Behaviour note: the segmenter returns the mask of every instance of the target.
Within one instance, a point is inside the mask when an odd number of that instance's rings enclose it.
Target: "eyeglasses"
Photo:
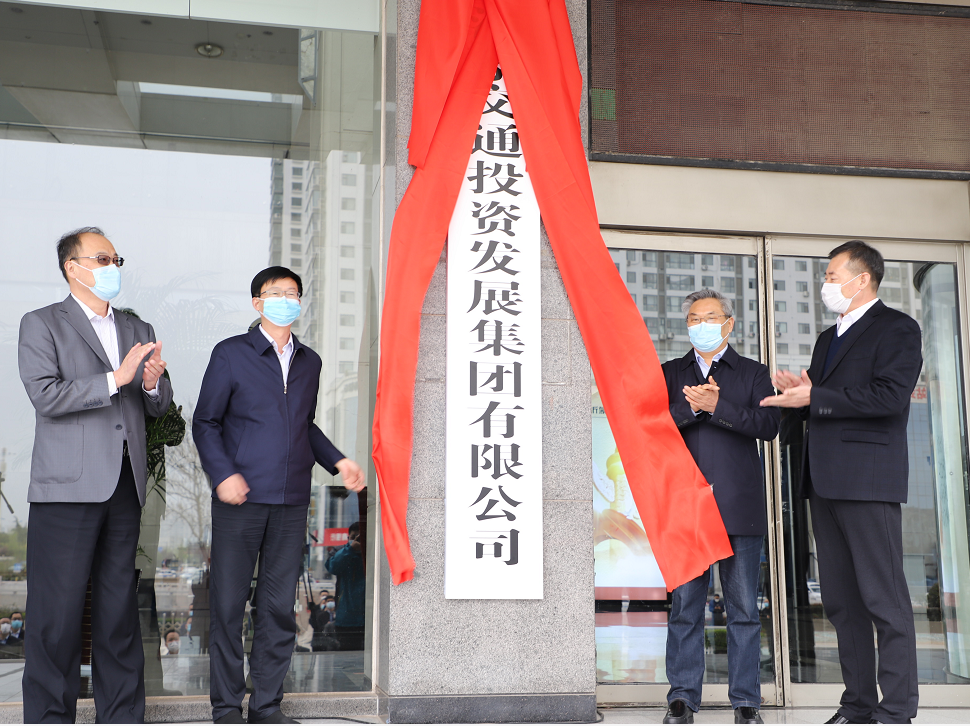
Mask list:
[[[716,323],[722,319],[727,319],[728,316],[724,315],[715,315],[711,314],[702,318],[696,315],[687,315],[687,321],[688,327],[702,323]]]
[[[280,298],[285,297],[291,300],[297,300],[301,299],[301,295],[299,292],[292,290],[283,291],[279,289],[270,289],[261,293],[258,297],[262,298],[264,296],[272,298]]]
[[[96,260],[100,266],[106,266],[112,263],[119,267],[123,266],[125,259],[118,256],[111,257],[111,256],[102,254],[101,255],[82,257],[75,257],[69,258],[73,261],[81,259],[92,259]]]

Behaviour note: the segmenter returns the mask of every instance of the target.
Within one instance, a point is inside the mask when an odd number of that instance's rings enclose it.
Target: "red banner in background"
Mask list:
[[[484,103],[497,65],[501,64],[541,214],[573,309],[637,507],[668,590],[700,575],[711,563],[733,554],[712,493],[696,466],[670,416],[664,379],[651,339],[600,235],[578,116],[582,83],[564,0],[423,0],[419,27],[409,161],[417,168],[396,214],[391,236],[381,331],[381,354],[374,427],[374,460],[379,478],[383,532],[394,584],[412,579],[414,570],[406,521],[412,446],[412,411],[422,303],[441,253]]]

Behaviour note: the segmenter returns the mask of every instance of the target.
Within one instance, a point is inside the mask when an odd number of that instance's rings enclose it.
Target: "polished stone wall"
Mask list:
[[[542,297],[544,594],[543,600],[445,600],[444,595],[445,289],[445,258],[441,259],[424,303],[414,409],[414,441],[408,523],[417,570],[413,581],[393,588],[385,577],[380,586],[377,684],[384,710],[392,722],[501,721],[589,721],[595,717],[595,671],[591,459],[590,372],[588,358],[549,243],[542,232]],[[397,201],[402,197],[413,171],[406,163],[420,1],[398,0],[396,51],[396,159]],[[587,18],[586,0],[567,0],[580,65],[586,75]],[[587,132],[586,90],[581,111],[584,138]]]

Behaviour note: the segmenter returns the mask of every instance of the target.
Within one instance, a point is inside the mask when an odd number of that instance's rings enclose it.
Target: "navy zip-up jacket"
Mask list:
[[[775,393],[767,367],[759,362],[741,356],[729,344],[720,360],[715,362],[710,372],[720,388],[718,402],[713,413],[694,414],[682,390],[685,385],[692,386],[706,383],[692,349],[682,358],[665,362],[662,366],[667,385],[670,413],[698,467],[711,486],[728,535],[764,535],[767,531],[764,473],[757,440],[771,440],[778,434],[781,412],[776,408],[760,408],[760,400]]]
[[[322,363],[319,356],[293,336],[294,350],[285,387],[279,359],[271,343],[256,326],[246,334],[229,338],[216,345],[205,373],[193,421],[193,436],[205,472],[209,475],[213,489],[236,472],[244,477],[250,490],[246,500],[252,503],[306,505],[310,499],[311,470],[315,461],[335,476],[338,472],[334,465],[345,457],[313,422]]]

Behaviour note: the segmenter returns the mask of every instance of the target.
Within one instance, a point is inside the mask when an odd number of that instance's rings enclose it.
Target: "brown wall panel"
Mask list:
[[[970,18],[879,12],[840,8],[825,9],[698,0],[593,0],[590,5],[592,152],[717,160],[937,171],[970,171]]]

